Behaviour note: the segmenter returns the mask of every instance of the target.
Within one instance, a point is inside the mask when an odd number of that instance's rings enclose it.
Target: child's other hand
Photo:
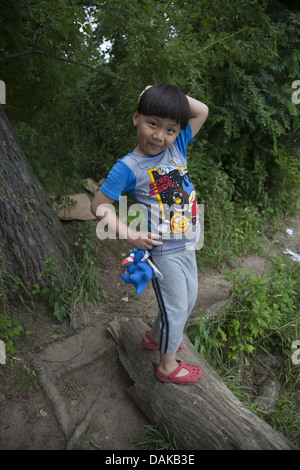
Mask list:
[[[163,242],[159,240],[161,238],[160,235],[148,232],[131,232],[128,238],[128,242],[137,248],[143,250],[147,250],[151,249],[155,246],[159,246],[163,244]]]

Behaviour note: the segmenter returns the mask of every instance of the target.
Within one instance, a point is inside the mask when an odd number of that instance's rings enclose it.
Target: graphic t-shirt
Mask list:
[[[156,255],[185,249],[197,243],[200,233],[196,194],[187,170],[187,164],[186,147],[188,143],[193,141],[191,128],[189,124],[186,129],[182,130],[170,148],[154,156],[144,157],[131,153],[118,160],[109,173],[107,178],[100,188],[101,192],[118,201],[123,192],[130,192],[143,208],[148,220],[148,230],[161,235],[163,245],[154,247],[152,253]]]

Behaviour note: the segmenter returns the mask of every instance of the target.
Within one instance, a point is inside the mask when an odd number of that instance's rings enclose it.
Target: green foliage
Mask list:
[[[154,450],[179,450],[176,443],[175,434],[172,438],[165,424],[155,426],[151,425],[144,425],[145,431],[142,437],[136,445],[139,448],[145,450],[153,449]]]
[[[0,338],[2,342],[3,340],[5,344],[6,354],[11,356],[15,351],[15,343],[20,337],[24,329],[19,320],[14,316],[10,315],[6,315],[1,313],[0,316]]]
[[[276,405],[276,409],[268,416],[263,417],[267,423],[275,429],[287,436],[292,438],[296,445],[300,442],[300,418],[299,405],[296,403],[299,403],[299,398],[297,401],[297,392],[294,392],[291,396],[285,389],[281,395]],[[299,397],[299,391],[298,396]]]
[[[95,232],[94,226],[88,221],[77,230],[77,240],[75,244],[78,254],[78,259],[73,259],[72,264],[68,266],[68,270],[64,284],[62,285],[57,274],[56,265],[55,261],[50,258],[45,261],[45,267],[42,273],[43,277],[43,286],[38,283],[35,284],[32,294],[45,301],[48,305],[53,315],[59,322],[63,322],[67,317],[72,315],[72,306],[76,303],[83,306],[89,299],[99,303],[103,298],[103,289],[98,278],[94,273],[95,262],[90,255],[94,246]],[[74,282],[71,288],[69,281],[71,278]]]
[[[232,294],[235,300],[234,305],[226,309],[218,320],[211,322],[206,329],[204,318],[199,318],[198,322],[189,329],[194,338],[195,345],[206,358],[213,354],[219,359],[225,357],[230,360],[236,361],[242,358],[247,359],[247,354],[253,353],[259,345],[271,353],[284,354],[290,361],[291,355],[291,345],[293,340],[297,335],[297,331],[299,320],[299,308],[300,294],[299,290],[300,270],[299,266],[279,257],[272,260],[273,270],[264,276],[257,275],[253,272],[248,272],[244,270],[238,270],[225,276],[233,285]]]
[[[55,318],[57,318],[61,323],[70,313],[70,308],[72,296],[72,289],[66,287],[62,287],[57,275],[55,261],[50,258],[45,261],[45,269],[42,273],[48,286],[42,288],[39,283],[35,283],[33,291],[32,289],[32,294],[37,295],[39,298],[47,301],[52,312]]]
[[[193,151],[189,165],[190,171],[193,176],[193,182],[196,188],[197,198],[200,203],[204,203],[205,221],[205,239],[204,246],[200,252],[197,252],[197,256],[200,260],[202,264],[207,262],[212,266],[218,268],[222,268],[228,263],[232,262],[238,257],[243,257],[250,253],[259,253],[261,249],[258,237],[259,235],[258,231],[262,226],[266,218],[251,201],[242,203],[242,201],[235,201],[235,187],[232,181],[228,175],[222,168],[221,164],[217,164],[212,160],[202,158],[202,149],[198,144],[194,144]],[[204,173],[207,177],[203,178]]]
[[[15,343],[20,337],[24,329],[20,321],[12,311],[9,304],[8,295],[8,290],[6,280],[6,273],[3,268],[2,254],[0,248],[0,316],[0,340],[4,341],[6,353],[8,356],[14,354],[15,350]]]
[[[298,338],[300,318],[299,314],[300,294],[300,265],[287,259],[279,257],[272,260],[272,269],[264,276],[259,276],[245,270],[229,273],[226,277],[232,284],[232,294],[234,302],[226,302],[216,318],[208,320],[203,317],[199,317],[196,323],[188,327],[188,332],[200,353],[218,372],[230,390],[249,408],[267,422],[275,429],[294,440],[295,444],[299,443],[299,422],[300,416],[298,404],[299,398],[299,372],[298,367],[292,364],[292,342]],[[257,397],[258,391],[255,368],[262,354],[283,358],[282,366],[275,376],[282,384],[282,389],[274,410],[268,413],[260,412],[253,402]]]

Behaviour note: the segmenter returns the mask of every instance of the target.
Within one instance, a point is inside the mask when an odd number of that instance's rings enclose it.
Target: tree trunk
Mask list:
[[[7,272],[20,278],[29,291],[37,281],[43,286],[44,282],[41,274],[44,268],[44,262],[51,257],[56,263],[58,278],[63,281],[66,271],[66,263],[71,261],[71,251],[64,228],[52,208],[40,183],[32,171],[12,130],[3,110],[0,105],[0,238],[0,250]]]
[[[253,413],[244,407],[240,401],[232,394],[221,379],[208,365],[195,349],[185,334],[183,352],[178,353],[178,357],[185,363],[202,367],[203,374],[199,382],[193,385],[182,385],[159,382],[154,373],[159,357],[157,351],[152,352],[144,349],[140,343],[145,331],[150,328],[138,318],[128,319],[124,318],[110,323],[108,329],[117,342],[120,359],[135,384],[129,389],[129,394],[153,424],[164,424],[168,429],[170,436],[174,436],[179,450],[284,450],[296,448],[288,440]]]

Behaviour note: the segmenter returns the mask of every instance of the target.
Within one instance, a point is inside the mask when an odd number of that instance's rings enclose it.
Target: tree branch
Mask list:
[[[62,57],[54,57],[55,59],[60,61],[77,65],[83,67],[87,68],[95,72],[103,75],[115,80],[122,81],[120,82],[126,83],[129,81],[127,80],[119,77],[112,74],[95,68],[87,64],[84,64],[74,60]],[[48,56],[47,52],[36,49],[32,49],[34,50],[14,54],[0,58],[0,62],[4,62],[4,61],[35,54],[41,55]],[[142,88],[138,87],[135,85],[133,85],[133,88],[137,90],[142,91]]]

